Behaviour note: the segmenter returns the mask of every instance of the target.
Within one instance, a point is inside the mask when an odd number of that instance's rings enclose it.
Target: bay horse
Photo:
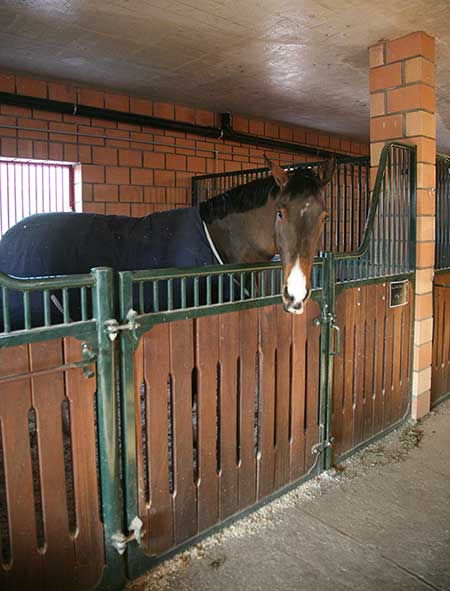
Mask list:
[[[85,213],[60,213],[38,214],[25,218],[9,230],[0,241],[0,271],[15,277],[35,277],[87,273],[94,267],[104,266],[111,267],[117,271],[172,267],[185,268],[216,264],[266,262],[279,253],[283,270],[282,300],[284,309],[292,313],[301,313],[310,293],[310,277],[314,258],[327,214],[322,191],[333,175],[336,160],[330,159],[315,169],[298,169],[290,173],[268,160],[271,176],[239,186],[194,207],[156,213],[139,218]],[[33,292],[30,297],[33,325],[41,325],[43,316],[42,295]],[[22,297],[10,297],[11,323],[13,327],[23,322]],[[77,319],[71,308],[71,319]]]

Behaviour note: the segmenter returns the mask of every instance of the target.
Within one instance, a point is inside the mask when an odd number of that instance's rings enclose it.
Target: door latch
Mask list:
[[[141,326],[137,321],[137,317],[138,313],[134,310],[130,309],[127,314],[126,318],[127,322],[126,324],[120,325],[116,319],[109,319],[105,321],[105,327],[110,340],[115,341],[118,335],[119,331],[129,331],[133,338],[137,340],[136,330]]]
[[[128,528],[130,532],[128,536],[127,536],[122,532],[117,533],[112,536],[111,541],[112,545],[121,556],[125,553],[127,544],[135,540],[139,544],[140,544],[144,535],[143,527],[143,523],[141,519],[136,515],[131,522]]]

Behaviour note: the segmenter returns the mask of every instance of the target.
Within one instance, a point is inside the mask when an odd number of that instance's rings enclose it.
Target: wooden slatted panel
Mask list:
[[[407,306],[392,308],[388,307],[389,284],[377,284],[348,289],[338,295],[336,303],[336,320],[341,329],[341,354],[335,357],[333,391],[333,434],[335,438],[334,453],[337,458],[383,431],[403,418],[408,409],[410,396],[411,321],[412,309],[411,292]]]
[[[160,556],[178,545],[235,514],[299,478],[316,463],[310,448],[318,441],[319,343],[321,330],[312,323],[319,314],[319,306],[311,301],[304,316],[289,315],[276,306],[154,326],[143,338],[136,351],[135,368],[137,416],[139,510],[145,524],[145,552]],[[168,407],[168,396],[172,398],[172,419]],[[173,491],[168,473],[173,470]],[[146,403],[141,403],[143,383]],[[146,417],[140,416],[143,407]]]
[[[447,321],[450,313],[450,288],[444,287],[439,287],[440,284],[450,284],[450,273],[443,273],[435,276],[434,281],[435,285],[434,290],[434,302],[432,367],[431,386],[431,401],[432,405],[437,403],[450,392],[450,323]]]
[[[81,360],[80,342],[73,339],[64,339],[0,349],[0,413],[11,557],[11,569],[0,568],[0,588],[7,590],[53,590],[56,585],[69,590],[94,589],[101,577],[104,565],[103,528],[100,517],[96,460],[94,409],[95,379],[85,379],[81,369],[53,370],[62,364]],[[71,413],[71,456],[73,460],[72,482],[68,483],[65,471],[65,462],[62,413],[62,402],[66,399],[70,401]],[[73,486],[76,517],[76,530],[70,531],[67,486]],[[43,375],[29,375],[2,382],[1,377],[50,370]],[[36,435],[30,443],[30,427]]]

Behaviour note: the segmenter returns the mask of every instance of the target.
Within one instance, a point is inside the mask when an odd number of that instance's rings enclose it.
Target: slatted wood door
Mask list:
[[[7,591],[44,591],[56,589],[75,590],[94,589],[102,574],[104,563],[103,529],[100,517],[96,456],[94,410],[95,378],[86,379],[79,368],[62,371],[60,365],[81,360],[80,342],[71,338],[0,349],[0,589]]]
[[[310,301],[303,316],[286,315],[279,305],[157,325],[144,335],[135,353],[135,378],[139,513],[144,523],[145,535],[142,548],[148,555],[159,556],[260,501],[300,478],[313,468],[315,459],[309,450],[318,440],[319,349],[320,329],[313,325],[313,319],[319,315],[319,305]]]
[[[431,393],[431,404],[435,405],[447,396],[450,392],[450,288],[445,286],[450,284],[450,273],[438,273],[434,279],[434,298],[432,356]]]
[[[344,290],[336,299],[336,321],[341,330],[341,353],[335,357],[333,383],[333,413],[332,432],[335,439],[334,452],[336,459],[398,422],[404,417],[409,408],[411,379],[412,313],[412,284],[409,282],[409,301],[407,305],[389,308],[389,283],[379,283]]]

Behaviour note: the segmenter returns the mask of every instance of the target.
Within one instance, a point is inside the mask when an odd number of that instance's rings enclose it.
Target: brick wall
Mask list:
[[[397,139],[417,146],[417,223],[416,291],[412,413],[415,419],[429,412],[430,402],[433,315],[433,298],[435,195],[436,124],[435,115],[435,40],[424,32],[416,32],[398,39],[377,44],[370,48],[371,136],[371,165],[377,166],[381,150],[386,141]]]
[[[284,163],[317,160],[313,157],[290,153],[275,152],[247,145],[116,122],[4,105],[0,106],[0,156],[65,161],[80,163],[81,181],[77,186],[81,194],[84,211],[141,216],[153,211],[189,205],[191,198],[191,176],[201,174],[237,170],[263,165],[263,152],[273,159]],[[123,111],[210,126],[219,126],[218,115],[205,110],[94,89],[30,78],[0,71],[0,91]],[[234,130],[355,155],[368,155],[369,145],[313,130],[235,115],[232,121]]]

